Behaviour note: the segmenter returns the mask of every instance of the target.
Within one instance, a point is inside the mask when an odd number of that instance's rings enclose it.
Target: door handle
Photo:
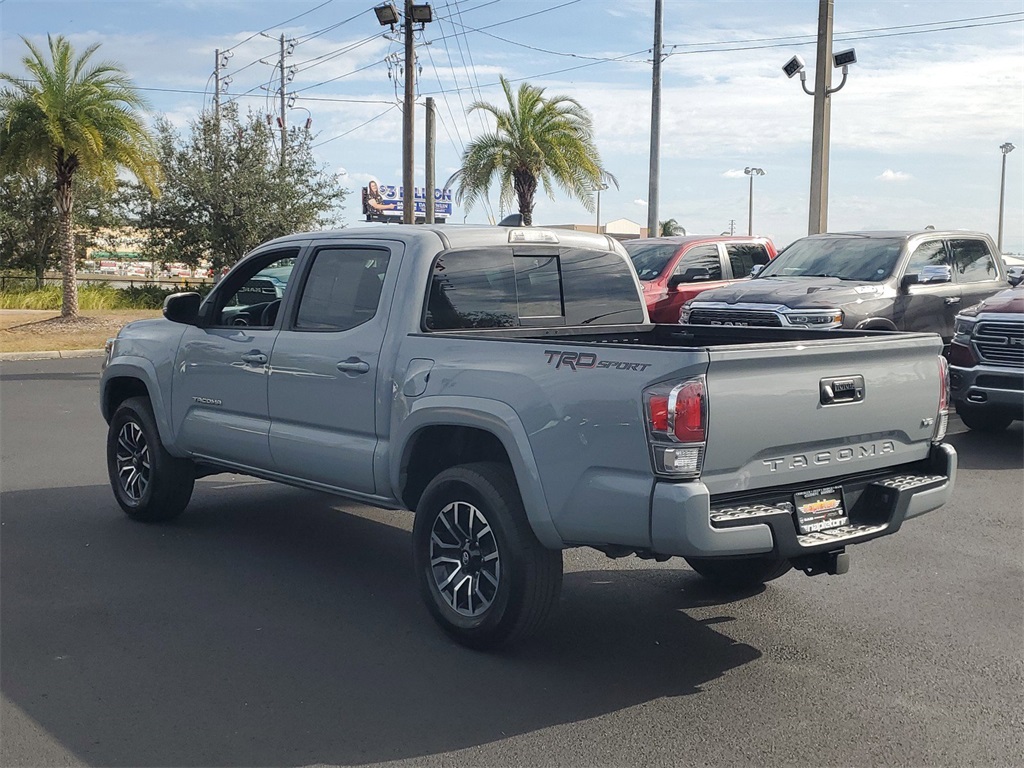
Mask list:
[[[266,364],[268,360],[268,356],[258,351],[254,351],[249,353],[245,353],[241,355],[242,362],[243,361],[250,364]]]
[[[961,302],[961,297],[948,297],[944,300],[946,305],[955,305]]]
[[[336,367],[340,371],[348,373],[367,373],[370,369],[369,364],[356,358],[350,358],[346,360],[339,362]]]

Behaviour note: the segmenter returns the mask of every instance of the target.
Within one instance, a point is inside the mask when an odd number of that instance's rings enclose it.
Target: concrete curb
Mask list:
[[[0,361],[19,361],[53,359],[59,358],[64,359],[79,358],[100,357],[105,354],[104,349],[84,349],[80,350],[49,351],[27,352],[10,352],[0,353]]]

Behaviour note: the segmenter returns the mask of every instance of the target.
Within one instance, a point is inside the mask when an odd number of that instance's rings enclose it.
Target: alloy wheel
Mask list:
[[[144,434],[139,425],[133,421],[126,421],[119,430],[116,454],[117,474],[122,491],[134,503],[140,502],[148,487],[150,480],[151,468],[149,447]]]
[[[480,510],[470,502],[456,501],[445,506],[437,515],[432,526],[430,542],[430,565],[436,588],[447,604],[461,616],[474,619],[484,613],[491,605],[496,595],[501,576],[499,551],[493,530]]]

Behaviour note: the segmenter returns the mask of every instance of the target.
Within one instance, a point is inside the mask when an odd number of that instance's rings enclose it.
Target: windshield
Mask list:
[[[626,242],[624,246],[629,254],[640,280],[652,280],[658,277],[664,270],[667,264],[677,252],[679,245],[675,243],[632,243]]]
[[[903,242],[902,238],[869,238],[844,236],[840,237],[817,237],[798,240],[791,244],[762,270],[757,277],[828,276],[845,280],[868,281],[876,282],[884,280],[892,274],[897,262]]]

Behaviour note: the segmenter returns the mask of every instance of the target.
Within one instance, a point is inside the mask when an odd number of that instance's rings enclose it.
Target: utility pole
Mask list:
[[[436,139],[435,118],[435,106],[433,97],[426,97],[426,121],[425,132],[426,136],[425,157],[425,212],[424,221],[428,224],[435,224],[435,200],[434,196],[435,180],[435,143]]]
[[[998,226],[997,247],[1002,254],[1003,242],[1003,221],[1004,201],[1005,185],[1006,165],[1007,155],[1015,148],[1013,143],[1007,142],[1000,146],[1002,157],[1002,163],[1000,188]]]
[[[286,124],[286,94],[285,49],[285,37],[283,33],[280,37],[280,114],[279,119],[281,136],[280,159],[280,164],[283,169],[285,167],[286,155],[287,129]]]
[[[819,0],[816,71],[814,89],[812,153],[808,234],[812,235],[827,232],[828,206],[830,133],[830,99],[834,0]]]
[[[648,237],[657,237],[658,231],[660,145],[661,83],[663,0],[655,0],[654,56],[653,61],[652,92],[651,133],[648,203]]]
[[[403,112],[403,224],[415,224],[414,187],[414,162],[415,88],[415,57],[412,10],[412,0],[405,0],[404,7],[403,27],[404,33],[405,73]]]
[[[215,49],[214,88],[214,110],[215,124],[219,126],[220,108],[220,62],[221,58],[219,49]]]

